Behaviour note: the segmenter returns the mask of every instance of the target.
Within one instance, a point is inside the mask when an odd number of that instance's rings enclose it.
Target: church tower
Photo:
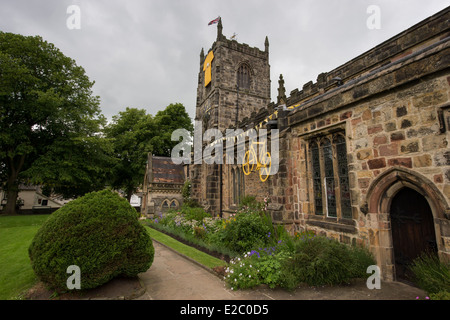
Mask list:
[[[246,44],[239,43],[235,40],[227,39],[222,33],[222,20],[220,19],[217,26],[217,38],[209,51],[205,54],[202,48],[200,56],[200,69],[198,79],[196,114],[195,120],[202,121],[204,130],[211,128],[216,128],[223,132],[231,126],[235,128],[236,122],[250,116],[252,112],[258,112],[261,108],[265,108],[270,102],[270,85],[269,44],[266,36],[264,50],[250,47]]]
[[[198,83],[195,121],[201,121],[203,132],[208,129],[219,129],[225,137],[226,128],[237,128],[239,122],[246,118],[250,119],[252,113],[256,113],[267,106],[270,102],[270,87],[269,42],[266,36],[263,50],[251,47],[247,44],[228,39],[222,33],[223,28],[221,19],[219,19],[217,27],[217,38],[206,54],[202,48],[200,55],[200,68],[198,78]],[[191,196],[196,200],[209,212],[215,215],[222,215],[223,211],[230,209],[231,204],[237,205],[242,192],[236,192],[232,198],[230,187],[231,171],[239,173],[237,169],[225,164],[206,164],[203,159],[202,164],[195,164],[190,167],[190,177],[192,185]]]

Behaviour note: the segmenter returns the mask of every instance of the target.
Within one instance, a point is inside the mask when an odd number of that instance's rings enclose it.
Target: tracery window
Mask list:
[[[340,132],[323,136],[319,138],[315,138],[309,141],[309,155],[310,161],[314,210],[316,215],[323,215],[333,218],[338,218],[351,219],[352,215],[348,175],[347,154],[345,137]]]
[[[340,190],[341,213],[343,218],[347,218],[351,219],[352,215],[349,184],[348,171],[347,156],[346,143],[345,138],[341,135],[337,135],[335,141],[336,151],[337,157],[338,175]]]

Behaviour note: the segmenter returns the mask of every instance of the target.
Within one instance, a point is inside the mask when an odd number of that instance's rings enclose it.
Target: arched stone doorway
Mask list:
[[[436,253],[437,249],[435,230],[432,212],[427,200],[418,192],[410,188],[404,187],[393,198],[390,207],[390,215],[392,239],[395,267],[395,275],[397,280],[411,280],[412,278],[409,268],[413,260],[419,256],[424,252]]]
[[[368,190],[366,198],[366,203],[361,206],[361,211],[366,217],[366,223],[371,226],[367,230],[369,237],[369,244],[381,269],[381,275],[384,280],[400,280],[406,277],[400,262],[405,255],[416,255],[417,253],[408,253],[408,247],[412,246],[411,240],[403,240],[417,237],[421,239],[423,247],[428,245],[432,248],[435,242],[439,255],[448,255],[442,232],[446,233],[449,225],[449,216],[450,210],[444,197],[436,186],[430,180],[414,171],[403,167],[394,167],[381,174],[373,181]],[[403,217],[408,215],[404,209],[409,207],[413,211],[411,219],[413,223],[418,213],[414,213],[415,209],[421,208],[420,218],[426,220],[427,226],[417,225],[399,226],[399,219],[405,221]],[[407,235],[412,232],[416,232],[416,235]]]

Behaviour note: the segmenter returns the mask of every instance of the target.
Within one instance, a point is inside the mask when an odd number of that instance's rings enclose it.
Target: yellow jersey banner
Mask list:
[[[208,54],[204,62],[204,64],[203,68],[205,81],[204,82],[204,86],[206,87],[211,81],[211,65],[214,57],[212,49]]]

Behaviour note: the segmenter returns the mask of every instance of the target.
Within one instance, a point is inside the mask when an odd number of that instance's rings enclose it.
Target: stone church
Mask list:
[[[270,199],[269,211],[275,224],[283,224],[290,232],[310,230],[345,243],[364,245],[374,253],[384,281],[406,278],[405,265],[422,252],[427,250],[438,252],[441,258],[450,258],[450,114],[450,9],[446,8],[333,70],[318,75],[316,82],[309,82],[286,95],[282,75],[278,81],[278,96],[276,102],[271,102],[269,52],[269,41],[266,36],[263,50],[226,38],[222,32],[222,20],[217,24],[217,38],[207,53],[201,50],[195,120],[201,122],[203,132],[214,127],[223,133],[227,129],[267,129],[269,142],[274,128],[279,132],[278,171],[263,182],[256,169],[248,175],[242,162],[208,164],[204,161],[194,165],[194,155],[188,171],[192,186],[192,196],[214,215],[225,216],[235,211],[243,195],[254,195],[261,201],[265,196]],[[249,149],[248,139],[244,144]],[[203,142],[203,148],[210,142]]]

